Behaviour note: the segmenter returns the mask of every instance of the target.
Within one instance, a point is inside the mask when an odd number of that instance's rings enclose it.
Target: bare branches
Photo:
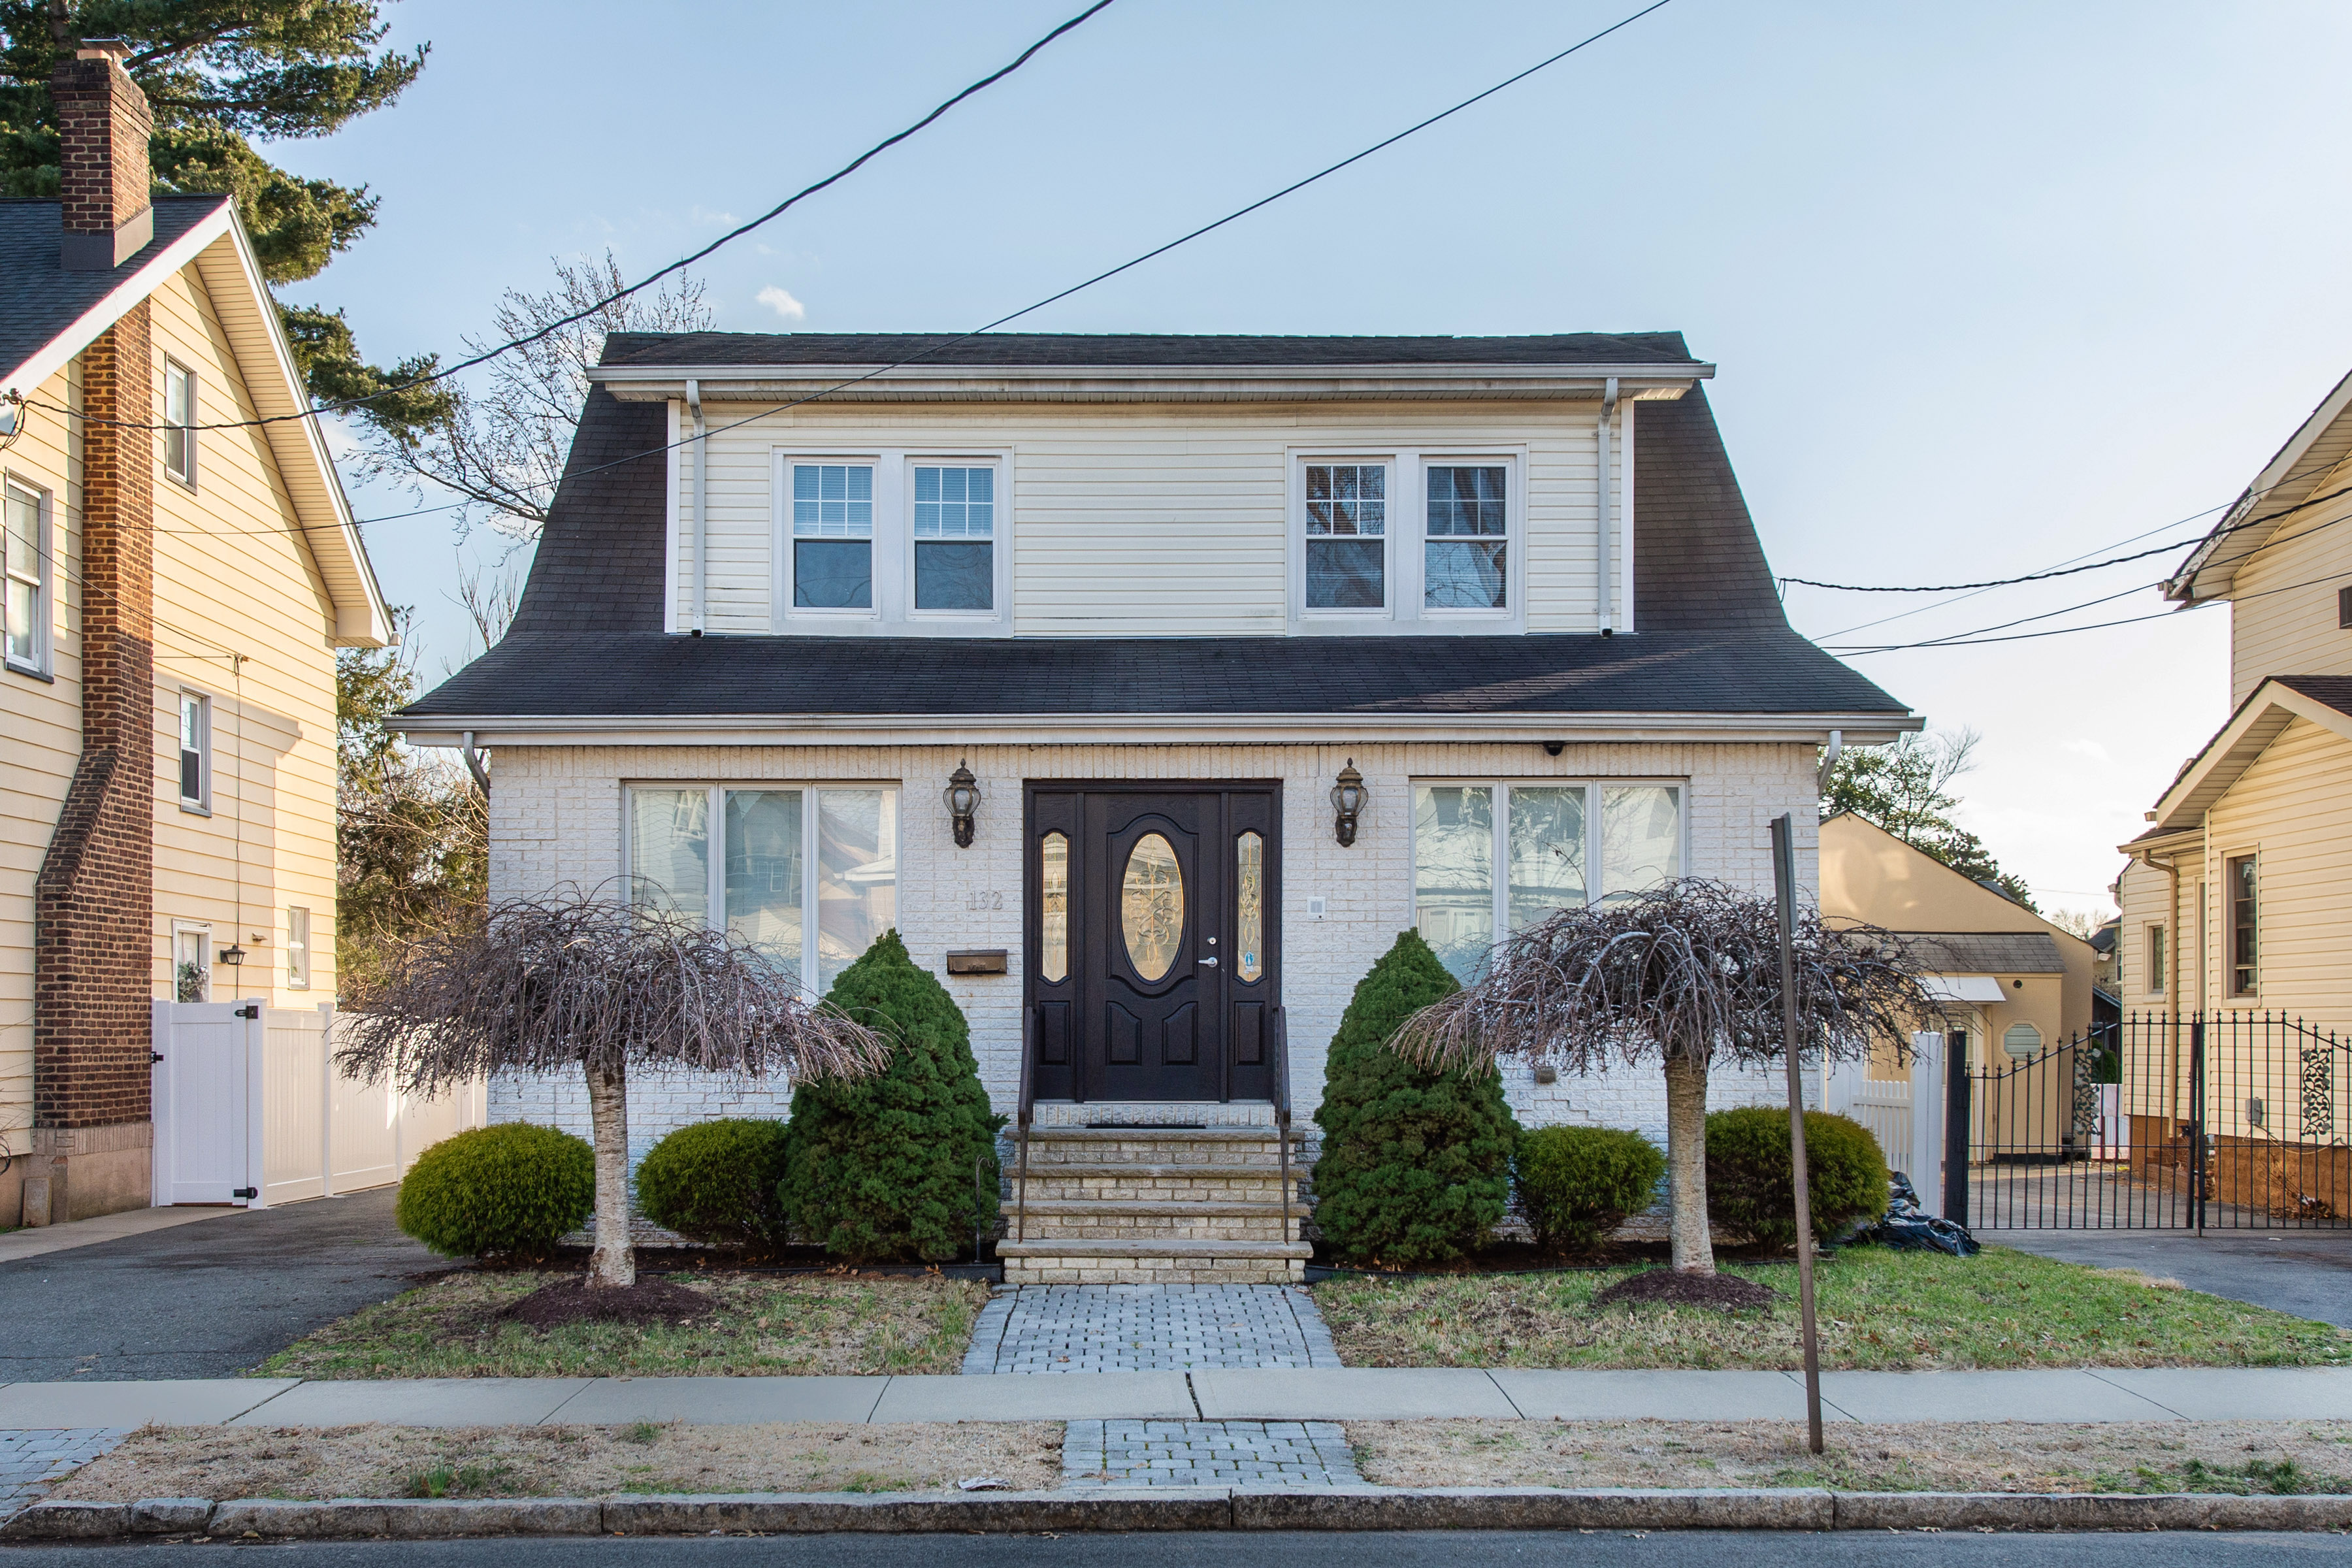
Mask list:
[[[1486,978],[1414,1015],[1397,1034],[1393,1048],[1425,1067],[1490,1070],[1498,1055],[1557,1059],[1578,1072],[1653,1058],[1752,1062],[1777,1058],[1782,1049],[1778,921],[1773,902],[1716,882],[1695,879],[1671,883],[1612,904],[1562,910],[1496,944]],[[1827,929],[1813,910],[1800,910],[1796,949],[1800,1019],[1814,1046],[1834,1058],[1860,1058],[1877,1040],[1907,1050],[1907,1026],[1929,1011],[1918,963],[1894,934],[1870,928]]]
[[[349,1046],[338,1053],[338,1066],[347,1076],[391,1080],[402,1090],[425,1095],[495,1071],[615,1070],[631,1064],[756,1077],[779,1069],[800,1077],[866,1075],[887,1064],[888,1047],[870,1028],[802,1001],[794,982],[740,938],[695,923],[665,920],[625,904],[586,896],[500,903],[478,922],[437,931],[412,942],[392,962],[369,1011],[351,1016]]]

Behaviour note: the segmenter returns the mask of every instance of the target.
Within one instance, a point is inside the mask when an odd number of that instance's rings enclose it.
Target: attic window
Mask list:
[[[2352,628],[2352,584],[2338,589],[2338,603],[2339,628]]]

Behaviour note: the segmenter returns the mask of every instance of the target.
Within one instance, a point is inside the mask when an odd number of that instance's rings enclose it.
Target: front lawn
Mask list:
[[[717,1271],[670,1277],[671,1282],[712,1296],[717,1310],[690,1322],[643,1326],[584,1322],[540,1331],[500,1316],[500,1310],[561,1276],[546,1273],[460,1271],[327,1325],[254,1369],[252,1376],[338,1379],[512,1376],[730,1375],[956,1373],[990,1288],[984,1283],[930,1276],[832,1275],[782,1277]]]
[[[1817,1274],[1822,1363],[1825,1368],[1882,1370],[2066,1366],[2352,1364],[2352,1335],[2328,1325],[2148,1280],[2129,1271],[2100,1270],[1993,1247],[1973,1258],[1856,1246],[1822,1259]],[[1311,1288],[1347,1365],[1781,1369],[1800,1367],[1796,1271],[1793,1264],[1731,1264],[1727,1271],[1773,1286],[1784,1298],[1766,1314],[1655,1306],[1594,1310],[1591,1297],[1632,1271],[1401,1279],[1346,1275]]]

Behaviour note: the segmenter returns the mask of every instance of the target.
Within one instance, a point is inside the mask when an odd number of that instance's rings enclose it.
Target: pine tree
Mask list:
[[[1344,1257],[1401,1266],[1447,1260],[1486,1246],[1506,1209],[1517,1128],[1496,1073],[1432,1072],[1410,1064],[1389,1048],[1390,1040],[1409,1016],[1458,989],[1457,983],[1418,933],[1408,930],[1358,984],[1328,1053],[1324,1097],[1315,1116],[1325,1140],[1314,1174],[1318,1223],[1335,1251]]]
[[[782,1200],[796,1231],[849,1262],[914,1257],[931,1262],[955,1258],[978,1223],[992,1225],[997,1213],[995,1137],[1003,1119],[992,1114],[970,1047],[967,1021],[940,981],[915,964],[894,929],[841,973],[825,998],[830,1006],[880,1033],[893,1052],[887,1072],[853,1083],[826,1079],[801,1086],[793,1094]]]

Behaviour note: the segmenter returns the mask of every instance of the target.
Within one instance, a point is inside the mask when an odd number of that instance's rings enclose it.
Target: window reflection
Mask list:
[[[630,833],[633,856],[632,901],[645,907],[701,921],[709,918],[709,790],[698,788],[683,790],[639,789],[630,791]]]
[[[760,947],[782,970],[796,976],[802,968],[803,930],[803,795],[801,791],[730,791],[726,793],[725,892],[728,930]]]
[[[1067,978],[1068,934],[1068,841],[1062,833],[1053,832],[1045,835],[1041,846],[1041,917],[1039,977],[1052,984]]]
[[[824,789],[819,792],[817,816],[816,936],[817,991],[828,990],[841,970],[864,953],[871,943],[896,922],[895,791]]]
[[[1238,837],[1236,858],[1236,973],[1243,982],[1256,982],[1263,974],[1264,841],[1256,832],[1245,832]]]
[[[1149,984],[1167,975],[1176,962],[1183,928],[1184,893],[1181,870],[1173,847],[1160,833],[1148,833],[1131,849],[1123,879],[1121,912],[1122,929],[1129,961],[1139,977]]]
[[[1466,982],[1475,974],[1494,940],[1493,788],[1486,785],[1417,785],[1414,790],[1416,927],[1436,955],[1456,977]]]
[[[1613,901],[1681,876],[1680,847],[1679,788],[1666,785],[1610,786],[1603,791],[1602,841],[1603,901]]]

